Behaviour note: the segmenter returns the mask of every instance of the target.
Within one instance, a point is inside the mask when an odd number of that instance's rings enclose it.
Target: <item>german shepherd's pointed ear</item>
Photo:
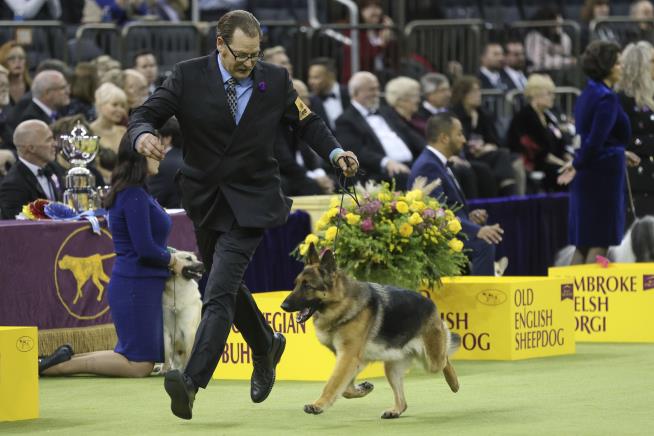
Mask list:
[[[336,261],[333,253],[330,249],[326,249],[323,254],[320,260],[320,269],[324,271],[329,274],[336,272]]]
[[[314,244],[315,243],[311,243],[308,250],[306,259],[306,263],[307,265],[311,265],[320,263],[320,259],[319,254]]]

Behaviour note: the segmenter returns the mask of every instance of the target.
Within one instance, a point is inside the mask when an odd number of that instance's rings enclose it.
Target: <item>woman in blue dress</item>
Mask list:
[[[588,46],[581,58],[581,65],[589,80],[587,85],[577,100],[575,110],[576,129],[581,138],[581,146],[576,152],[574,160],[560,169],[559,184],[570,184],[569,231],[570,243],[577,247],[571,264],[594,263],[597,255],[605,256],[609,246],[619,244],[624,234],[625,213],[625,188],[626,164],[639,165],[639,157],[624,149],[631,136],[630,121],[621,106],[618,96],[612,89],[621,77],[620,49],[618,44],[596,40]]]
[[[119,341],[114,350],[92,352],[73,356],[72,348],[66,344],[49,356],[39,361],[39,372],[43,375],[65,375],[84,373],[123,377],[143,377],[151,374],[155,362],[164,362],[162,298],[166,280],[172,271],[180,274],[183,262],[167,251],[167,241],[171,226],[171,219],[145,188],[145,178],[158,172],[159,161],[144,157],[133,150],[128,135],[124,135],[119,146],[117,165],[112,175],[112,187],[105,201],[109,216],[109,224],[115,248],[116,258],[108,288],[108,300]]]

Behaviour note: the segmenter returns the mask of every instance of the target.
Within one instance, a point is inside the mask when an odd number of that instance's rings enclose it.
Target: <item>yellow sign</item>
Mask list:
[[[313,323],[310,319],[304,324],[300,324],[295,321],[297,313],[288,313],[281,310],[280,305],[289,293],[285,291],[277,292],[261,293],[253,295],[266,320],[275,332],[281,332],[286,338],[286,348],[276,371],[276,380],[295,380],[324,381],[328,379],[332,372],[335,364],[334,354],[321,344],[316,337]],[[249,380],[252,373],[252,352],[236,329],[232,327],[225,349],[213,377],[215,379]],[[379,364],[372,364],[360,374],[359,379],[383,376],[383,366]]]
[[[561,279],[541,277],[457,277],[444,279],[442,288],[435,290],[424,290],[423,294],[434,300],[444,321],[450,329],[461,336],[461,346],[452,359],[469,360],[515,360],[575,353],[573,301],[561,295]]]
[[[39,418],[38,384],[38,339],[36,327],[0,327],[0,422],[31,419]]]
[[[576,318],[576,340],[582,342],[654,342],[654,268],[654,263],[621,264],[613,263],[604,268],[599,265],[584,265],[549,268],[549,275],[564,278],[569,293],[573,299]]]

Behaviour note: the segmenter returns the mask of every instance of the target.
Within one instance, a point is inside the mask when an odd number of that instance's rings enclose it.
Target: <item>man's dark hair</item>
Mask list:
[[[61,72],[64,76],[67,82],[70,83],[73,77],[73,70],[64,62],[58,59],[54,59],[45,59],[39,63],[36,69],[35,74],[39,73],[46,70],[53,70]]]
[[[137,52],[133,55],[132,60],[132,65],[136,67],[136,62],[139,57],[143,56],[150,55],[154,56],[156,62],[157,58],[156,55],[153,51],[145,49]]]
[[[316,65],[325,67],[329,72],[335,75],[337,74],[336,63],[332,58],[324,57],[313,58],[309,63],[309,67]]]
[[[583,72],[591,79],[597,81],[601,81],[608,77],[613,67],[618,60],[620,52],[620,47],[616,43],[598,40],[590,43],[584,52],[581,57],[581,64]]]
[[[426,138],[429,143],[433,143],[438,141],[438,137],[442,134],[450,134],[452,130],[456,116],[448,112],[443,112],[432,116],[428,120],[426,128]]]
[[[230,43],[232,42],[233,35],[236,29],[240,29],[249,37],[262,37],[262,35],[259,21],[249,12],[242,10],[235,10],[225,13],[219,20],[217,26],[217,36],[222,37],[225,42]]]

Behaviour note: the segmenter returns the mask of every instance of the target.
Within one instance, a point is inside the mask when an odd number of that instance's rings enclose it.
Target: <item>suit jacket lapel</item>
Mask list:
[[[18,161],[17,165],[22,177],[26,181],[27,185],[37,193],[39,198],[47,199],[47,194],[43,190],[37,178],[27,166],[20,161]]]
[[[231,114],[228,106],[223,82],[217,59],[218,54],[217,50],[215,50],[209,57],[207,65],[207,76],[206,81],[209,85],[210,99],[217,102],[220,112],[217,122],[223,125],[229,125],[233,129],[237,128],[235,122]]]
[[[359,124],[363,126],[366,131],[366,135],[370,138],[372,138],[380,152],[385,155],[385,151],[382,145],[377,136],[370,126],[365,118],[359,111],[355,106],[351,106],[352,111],[354,115],[354,117],[360,119]]]
[[[459,197],[462,206],[467,212],[467,205],[466,201],[465,196],[461,190],[458,183],[455,178],[452,171],[447,169],[449,168],[443,164],[441,160],[429,150],[424,151],[429,153],[431,158],[436,162],[445,174],[447,174],[448,180],[449,183],[452,184]]]

